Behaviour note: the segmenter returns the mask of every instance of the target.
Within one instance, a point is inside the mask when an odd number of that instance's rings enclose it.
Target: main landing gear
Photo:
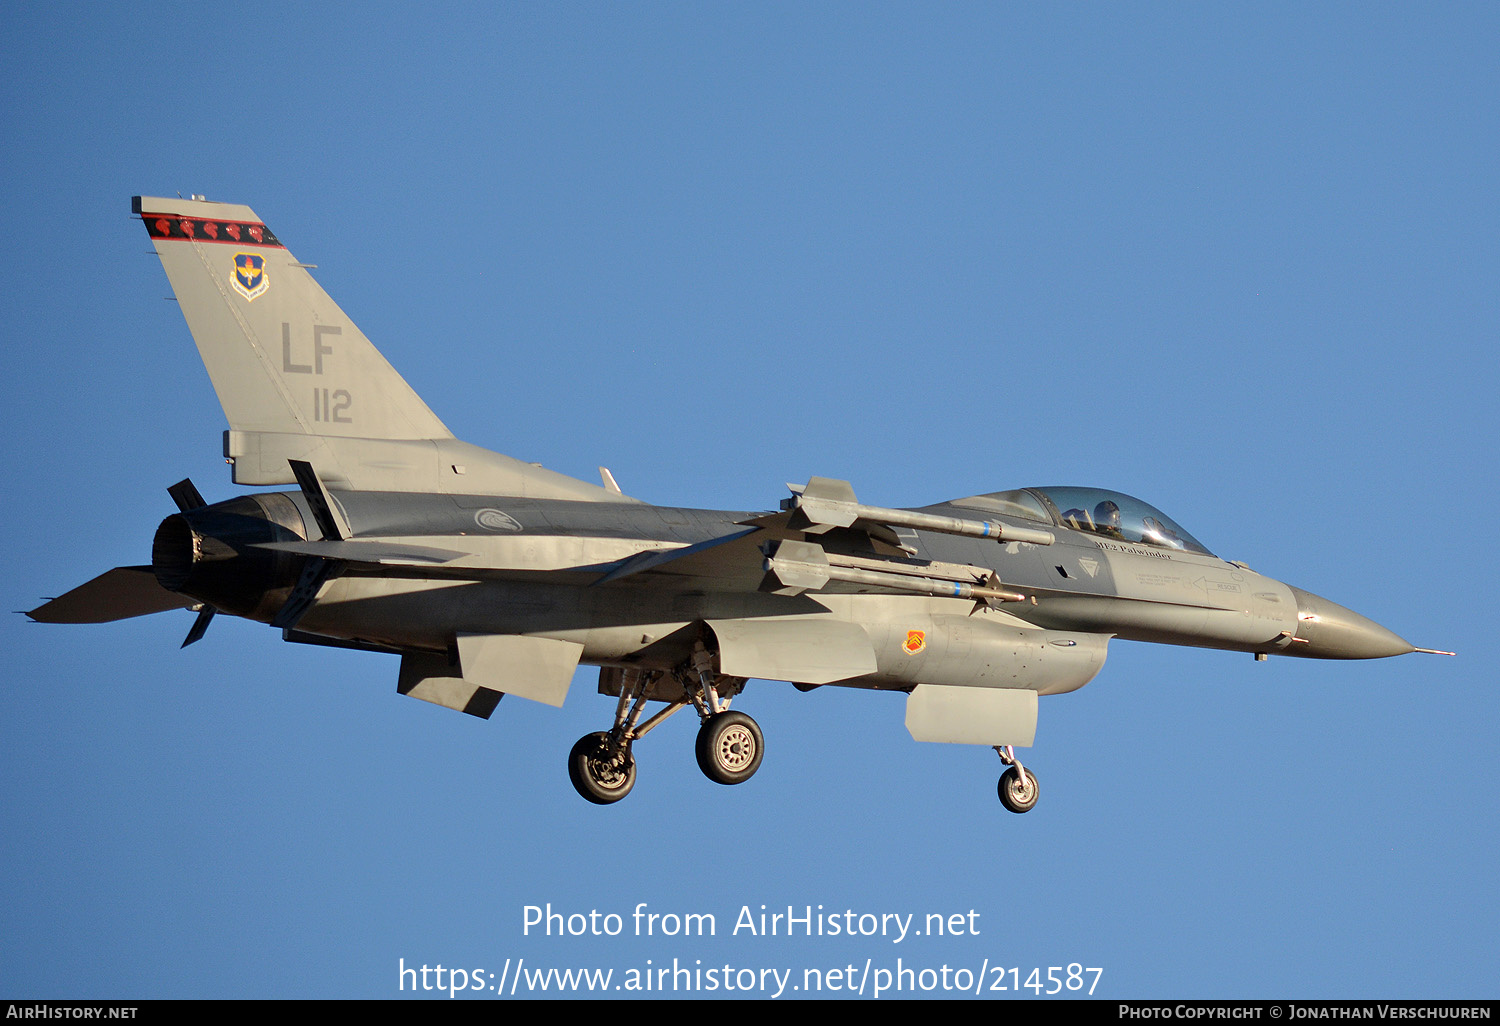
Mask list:
[[[697,762],[708,779],[728,786],[746,781],[759,769],[764,751],[763,734],[749,714],[728,710],[729,700],[742,690],[746,679],[715,674],[712,657],[701,641],[696,644],[691,661],[669,672],[633,668],[622,671],[607,671],[601,678],[601,691],[612,694],[615,685],[620,689],[613,728],[586,735],[573,746],[568,762],[570,779],[581,797],[597,805],[613,804],[628,795],[636,781],[636,767],[632,751],[632,744],[676,712],[692,704],[701,718],[696,743]],[[647,700],[667,701],[668,706],[640,723]]]
[[[1002,804],[1013,813],[1024,813],[1034,807],[1039,797],[1039,785],[1034,774],[1023,767],[1015,755],[1013,746],[995,746],[1000,758],[1008,767],[1001,776],[998,783],[998,796]]]
[[[749,715],[736,711],[725,711],[708,717],[701,725],[696,742],[696,756],[700,768],[708,778],[720,784],[733,785],[749,779],[759,767],[764,751],[763,736],[756,722]]]
[[[568,766],[570,779],[581,796],[596,804],[611,804],[625,797],[633,787],[636,779],[636,766],[628,745],[618,745],[611,737],[611,732],[596,732],[580,738],[569,754]]]

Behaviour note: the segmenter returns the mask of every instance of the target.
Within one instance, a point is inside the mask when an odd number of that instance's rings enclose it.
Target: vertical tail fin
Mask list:
[[[604,501],[634,501],[600,487],[458,441],[262,221],[246,206],[177,198],[134,197],[133,204],[155,246],[230,425],[224,444],[238,484],[295,484],[289,460],[309,461],[330,485],[347,489],[489,494]]]
[[[383,439],[451,438],[449,431],[259,218],[246,206],[191,200],[137,197],[132,202],[155,245],[232,430]]]

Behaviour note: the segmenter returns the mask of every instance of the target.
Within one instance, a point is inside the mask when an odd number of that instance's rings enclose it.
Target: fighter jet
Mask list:
[[[236,485],[276,487],[210,504],[187,479],[167,489],[177,508],[155,531],[149,565],[120,566],[28,613],[35,621],[96,623],[180,608],[198,611],[183,646],[199,641],[218,612],[269,624],[287,641],[393,654],[397,693],[488,719],[504,694],[561,707],[580,663],[599,667],[598,692],[615,699],[612,721],[575,743],[566,763],[580,796],[602,806],[625,798],[637,779],[633,746],[667,718],[689,707],[697,714],[696,758],[707,777],[726,786],[746,782],[760,767],[766,744],[756,720],[730,705],[751,679],[906,692],[906,725],[915,740],[994,746],[1003,764],[998,798],[1013,813],[1031,810],[1040,791],[1015,751],[1034,742],[1039,697],[1078,690],[1099,673],[1111,638],[1306,658],[1367,659],[1424,651],[1346,607],[1217,557],[1162,511],[1127,495],[1095,488],[1045,487],[982,493],[912,509],[865,505],[848,482],[813,476],[766,512],[660,507],[625,495],[605,468],[598,486],[457,440],[249,207],[193,199],[135,197],[132,207],[154,245],[228,420],[222,448]]]

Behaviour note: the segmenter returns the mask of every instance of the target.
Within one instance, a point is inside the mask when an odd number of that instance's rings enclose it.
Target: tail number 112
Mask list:
[[[349,390],[314,387],[313,419],[318,422],[353,423],[348,411],[352,403],[352,399]]]

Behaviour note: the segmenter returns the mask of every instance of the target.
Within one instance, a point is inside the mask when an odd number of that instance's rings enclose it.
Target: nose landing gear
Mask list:
[[[1034,807],[1039,797],[1039,785],[1034,774],[1024,768],[1014,754],[1014,747],[1008,746],[995,746],[1001,760],[1009,767],[1001,776],[998,783],[998,796],[1002,804],[1013,813],[1025,813]]]

